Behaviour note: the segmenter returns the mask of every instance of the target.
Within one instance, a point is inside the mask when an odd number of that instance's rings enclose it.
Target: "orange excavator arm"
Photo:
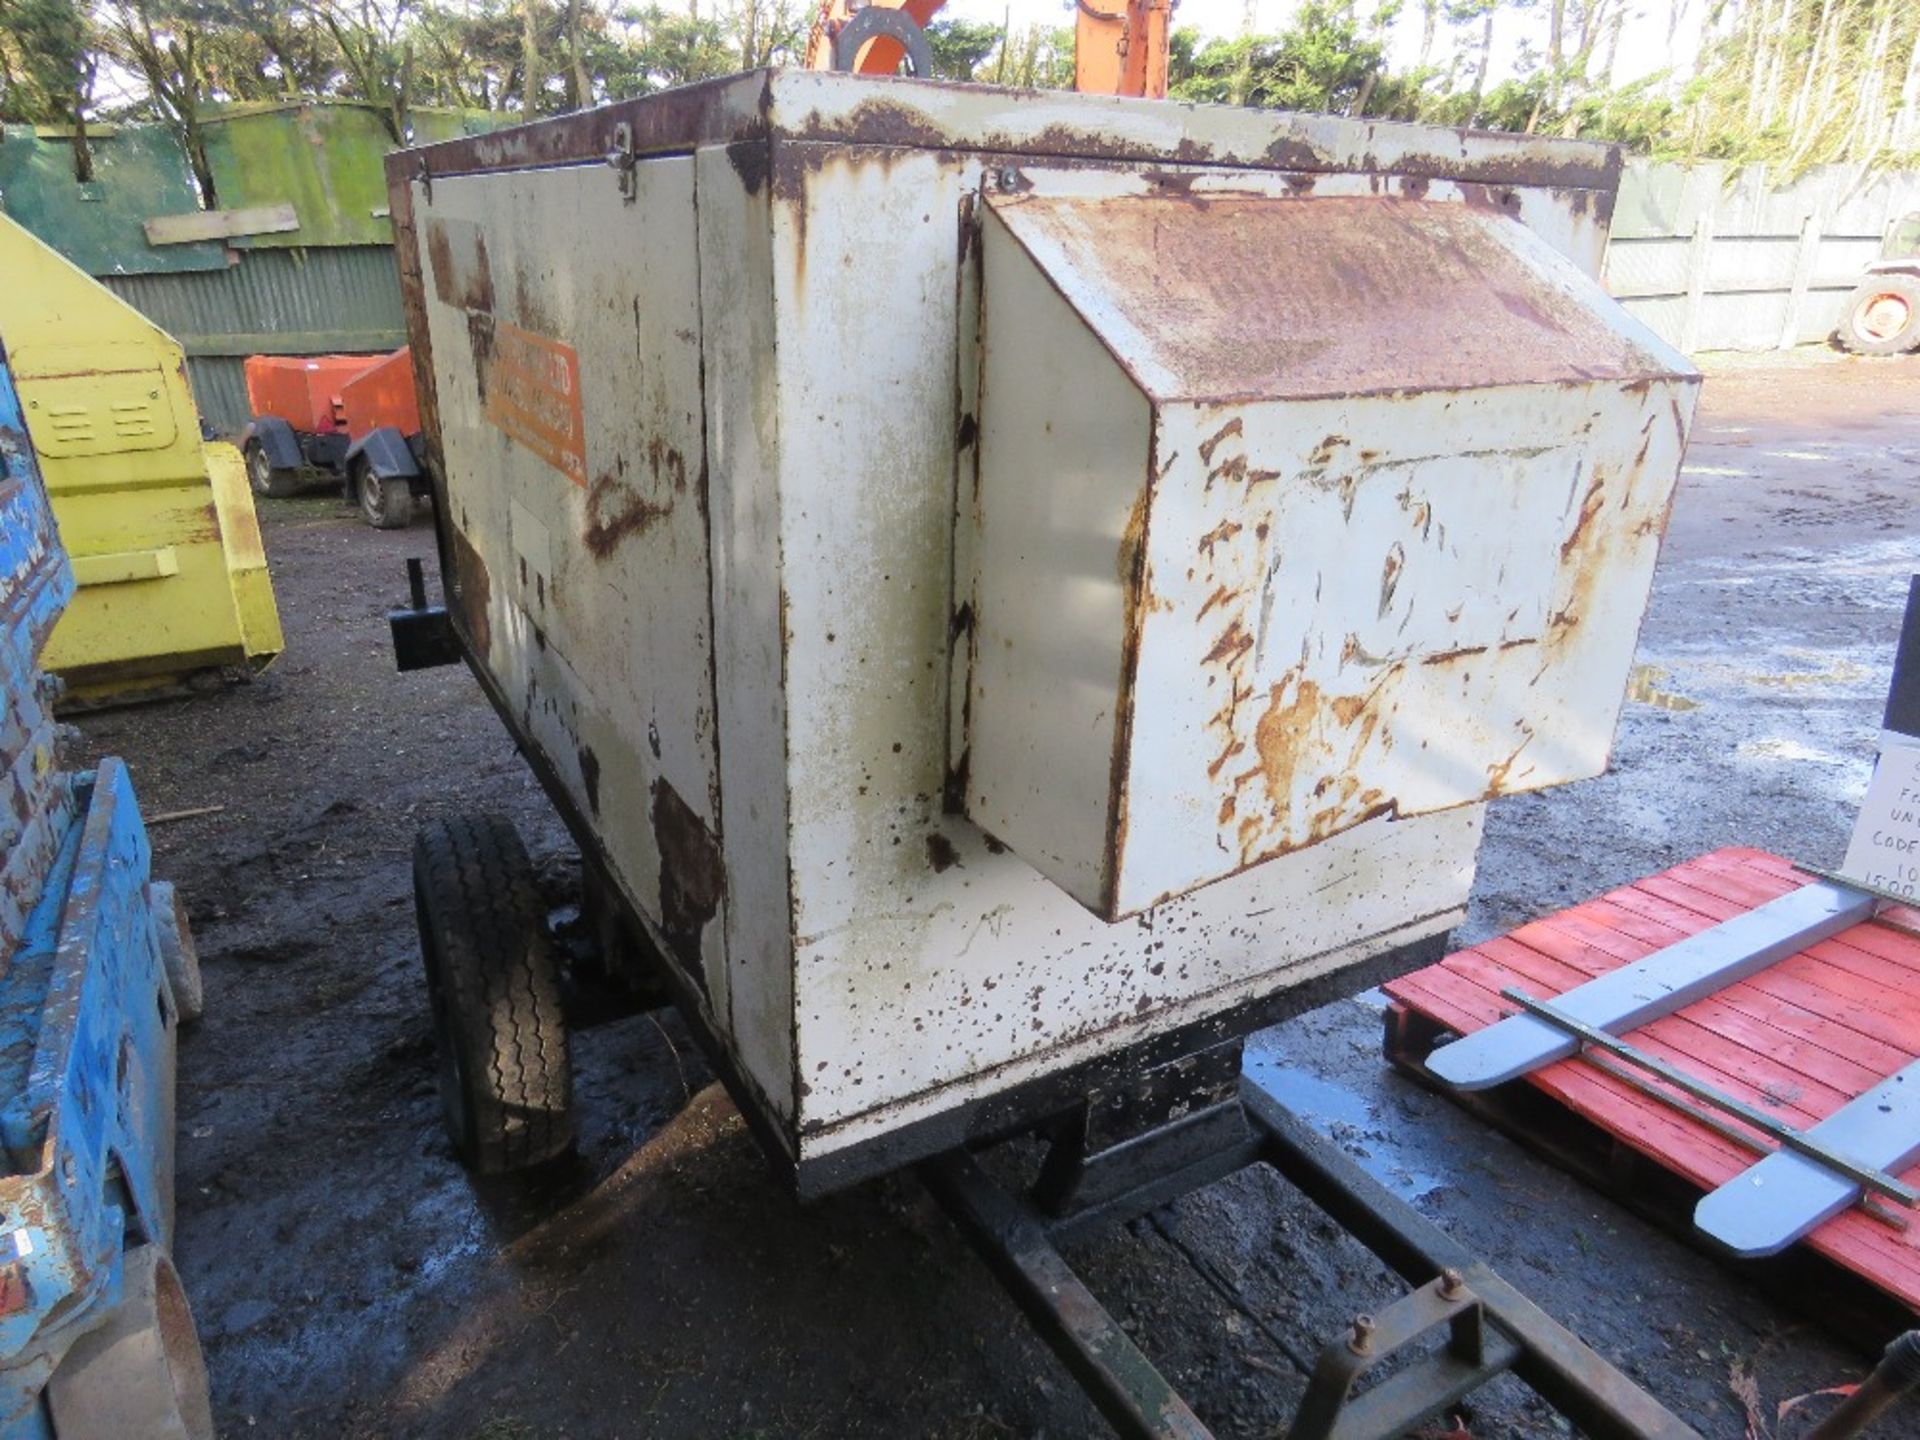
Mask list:
[[[1075,35],[1075,90],[1086,93],[1164,98],[1167,92],[1169,30],[1173,0],[1077,0]],[[891,74],[916,48],[922,64],[929,57],[922,32],[945,0],[873,0],[866,5],[853,0],[823,0],[808,40],[808,68],[849,70],[869,74]]]
[[[1075,36],[1075,90],[1084,93],[1165,98],[1168,85],[1170,20],[1174,0],[1077,0]]]
[[[842,0],[824,0],[809,37],[806,62],[810,69],[845,69],[864,74],[893,74],[906,56],[906,48],[898,38],[878,33],[869,42],[859,45],[851,63],[835,63],[835,43],[841,32],[861,11],[869,8],[894,9],[911,21],[916,29],[923,29],[943,6],[945,0],[904,0],[901,4],[869,6]]]

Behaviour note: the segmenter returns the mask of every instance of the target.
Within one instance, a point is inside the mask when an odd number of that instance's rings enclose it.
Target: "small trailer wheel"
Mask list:
[[[370,465],[363,459],[355,462],[353,474],[353,488],[362,515],[371,526],[380,529],[404,528],[410,524],[413,512],[413,497],[411,487],[405,477],[383,477],[375,473]]]
[[[79,1338],[64,1355],[46,1387],[55,1440],[110,1440],[138,1436],[146,1440],[214,1440],[208,1376],[190,1307],[174,1266],[161,1247],[148,1243],[126,1253],[123,1260],[122,1300],[100,1325]]]
[[[503,1174],[531,1167],[567,1151],[573,1138],[570,1060],[557,968],[529,858],[511,823],[495,815],[471,815],[436,821],[417,832],[413,868],[417,913],[438,1054],[440,1099],[448,1133],[464,1163],[481,1175]]]
[[[1901,274],[1872,275],[1850,296],[1836,335],[1843,347],[1856,353],[1875,356],[1899,355],[1920,346],[1920,280]]]
[[[257,495],[272,498],[288,498],[298,494],[302,487],[299,471],[274,466],[263,445],[257,440],[248,440],[245,449],[246,468],[251,487]]]

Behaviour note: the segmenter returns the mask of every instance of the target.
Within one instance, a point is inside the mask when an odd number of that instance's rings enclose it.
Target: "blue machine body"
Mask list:
[[[110,758],[92,774],[64,774],[57,768],[50,688],[36,657],[74,589],[5,358],[0,349],[0,757],[0,1141],[0,1438],[18,1440],[52,1434],[42,1390],[68,1348],[119,1305],[123,1255],[136,1244],[170,1245],[174,1057],[177,1019],[150,887],[150,847],[124,764]]]

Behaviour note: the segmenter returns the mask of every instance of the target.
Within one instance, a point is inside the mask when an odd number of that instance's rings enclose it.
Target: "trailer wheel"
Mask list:
[[[1884,356],[1901,354],[1920,346],[1920,281],[1907,275],[1889,274],[1872,276],[1851,295],[1837,334],[1843,347],[1860,354]]]
[[[249,440],[245,448],[245,461],[251,487],[257,495],[272,498],[287,498],[297,495],[302,488],[302,479],[298,471],[274,466],[263,445],[257,440]]]
[[[418,920],[439,1060],[439,1088],[444,1120],[456,1150],[470,1169],[487,1176],[528,1168],[567,1151],[573,1134],[569,1048],[557,970],[530,861],[512,824],[496,815],[459,816],[423,827],[415,839],[413,870]]]
[[[103,1323],[74,1342],[54,1372],[45,1390],[56,1440],[108,1440],[136,1436],[151,1440],[214,1440],[207,1372],[190,1308],[174,1266],[158,1245],[146,1244],[127,1252],[123,1261],[122,1301]]]
[[[411,523],[413,508],[412,488],[404,477],[384,477],[377,475],[365,459],[354,462],[353,487],[362,515],[373,528],[384,529],[404,528]]]

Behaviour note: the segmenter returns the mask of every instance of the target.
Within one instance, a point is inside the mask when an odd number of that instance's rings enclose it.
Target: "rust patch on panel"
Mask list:
[[[619,471],[601,473],[588,488],[588,524],[582,540],[595,559],[605,560],[629,535],[643,534],[672,512],[678,496],[687,490],[686,463],[680,451],[655,435],[648,445],[647,460],[651,485],[644,491],[630,483]]]
[[[1140,605],[1145,551],[1145,534],[1151,498],[1151,490],[1144,486],[1130,510],[1116,553],[1116,576],[1126,593],[1129,632],[1133,627],[1133,611]]]
[[[484,231],[474,222],[430,218],[427,224],[426,240],[435,293],[443,303],[464,310],[491,313],[495,305],[495,295]]]
[[[208,522],[204,535],[205,540],[219,541],[224,534],[238,552],[265,555],[264,544],[256,510],[251,505],[236,507],[236,511],[223,526],[217,505],[211,503],[205,508]]]
[[[749,195],[757,195],[769,183],[772,167],[771,143],[763,138],[727,147],[726,153],[730,164]]]
[[[1248,816],[1238,828],[1243,866],[1322,840],[1376,818],[1398,814],[1398,803],[1377,788],[1364,786],[1362,759],[1381,722],[1374,695],[1324,698],[1317,682],[1290,675],[1270,688],[1268,706],[1255,725],[1255,744],[1260,764],[1244,778],[1261,777],[1270,805],[1267,819]],[[1315,807],[1305,818],[1305,834],[1278,846],[1262,849],[1260,842],[1289,828],[1296,776],[1301,766],[1310,762],[1323,771],[1310,794]],[[1347,745],[1344,760],[1337,755],[1334,740],[1319,733],[1321,711],[1329,711],[1346,733],[1336,738]]]
[[[939,96],[958,87],[931,79],[911,81],[915,98],[897,99],[883,93],[864,99],[843,118],[826,119],[811,111],[803,124],[780,126],[774,120],[779,75],[764,71],[755,75],[721,78],[487,134],[454,139],[387,157],[389,189],[398,189],[413,177],[600,161],[613,147],[615,125],[628,125],[634,154],[642,156],[709,145],[743,146],[775,138],[852,145],[875,145],[1153,164],[1238,164],[1305,172],[1380,171],[1376,158],[1333,153],[1297,132],[1292,117],[1274,117],[1274,136],[1262,150],[1182,138],[1169,154],[1163,145],[1115,136],[1095,114],[1085,124],[1055,123],[1031,135],[974,126],[952,130],[935,116]],[[1463,129],[1454,153],[1410,153],[1390,163],[1394,173],[1493,185],[1522,185],[1599,192],[1598,204],[1607,208],[1624,164],[1621,148],[1515,138],[1497,154],[1469,158],[1464,146],[1480,137]],[[848,82],[885,92],[889,82],[876,76]],[[758,85],[751,110],[739,104],[743,90]],[[977,104],[979,90],[961,91]]]
[[[1344,167],[1314,144],[1296,136],[1282,136],[1273,141],[1265,150],[1263,158],[1269,165],[1283,170],[1324,172]]]
[[[1163,194],[1099,199],[1026,196],[1017,203],[991,202],[1022,244],[1042,241],[1065,261],[1070,302],[1087,309],[1096,294],[1141,341],[1142,356],[1165,376],[1165,397],[1227,405],[1240,402],[1639,378],[1658,362],[1581,298],[1546,281],[1508,240],[1508,222],[1468,205],[1395,196],[1286,198],[1221,195],[1207,201]],[[1249,471],[1246,455],[1225,443],[1239,431],[1233,416],[1200,447],[1211,480],[1253,484],[1277,478],[1268,471]],[[1354,315],[1392,314],[1397,344],[1383,348]]]
[[[718,842],[701,818],[691,809],[664,778],[653,781],[651,819],[660,855],[661,926],[670,948],[691,973],[701,973],[701,933],[716,914],[725,889],[723,858]]]
[[[1589,526],[1602,509],[1606,482],[1603,474],[1596,472],[1583,498],[1574,526],[1560,547],[1560,555],[1563,563],[1571,559],[1576,551],[1580,549]],[[1640,454],[1644,457],[1645,451],[1644,445]]]
[[[1198,543],[1199,552],[1211,560],[1216,545],[1229,541],[1245,527],[1235,521],[1227,519],[1203,536]]]
[[[1301,748],[1311,735],[1321,706],[1321,690],[1316,682],[1289,676],[1271,687],[1267,706],[1255,724],[1254,740],[1276,827],[1283,827],[1290,809],[1292,781]]]
[[[763,73],[761,102],[756,115],[744,117],[731,111],[728,98],[745,82],[732,76],[684,85],[663,93],[497,131],[450,140],[387,156],[387,173],[390,189],[419,174],[437,175],[530,168],[591,160],[599,163],[614,147],[615,125],[628,124],[634,153],[641,155],[691,148],[695,144],[728,144],[766,134],[767,78]]]
[[[1534,733],[1530,728],[1525,730],[1523,741],[1502,760],[1490,766],[1488,770],[1488,794],[1506,794],[1510,774],[1521,755],[1534,739]]]
[[[1242,436],[1244,432],[1244,420],[1237,416],[1225,422],[1214,434],[1197,446],[1201,461],[1211,467],[1213,456],[1219,445],[1229,438]]]
[[[1144,483],[1128,515],[1116,553],[1116,575],[1122,589],[1124,610],[1119,702],[1108,780],[1108,809],[1111,820],[1105,860],[1104,903],[1110,915],[1116,907],[1121,859],[1125,852],[1128,823],[1128,768],[1133,720],[1134,690],[1140,641],[1140,626],[1148,605],[1147,530],[1152,498],[1152,484]]]
[[[1234,616],[1217,638],[1213,647],[1202,659],[1202,663],[1209,665],[1224,663],[1230,666],[1234,665],[1254,647],[1254,638],[1242,625],[1240,617]]]
[[[490,576],[483,560],[463,529],[451,527],[454,562],[454,601],[475,651],[484,658],[490,651]]]
[[[949,838],[938,832],[930,832],[926,838],[926,847],[928,862],[936,873],[942,873],[960,863],[957,851]]]
[[[583,743],[578,747],[577,758],[583,786],[590,809],[597,818],[600,813],[600,778],[601,768],[597,755],[590,746]]]

